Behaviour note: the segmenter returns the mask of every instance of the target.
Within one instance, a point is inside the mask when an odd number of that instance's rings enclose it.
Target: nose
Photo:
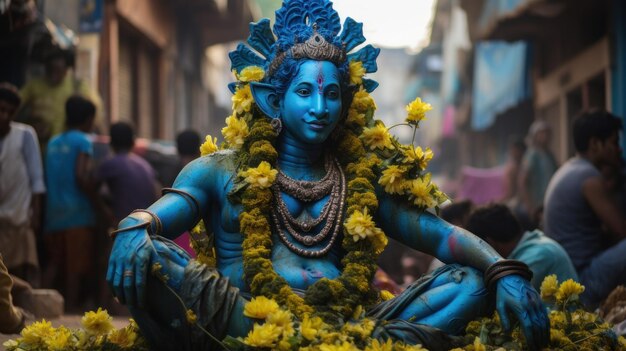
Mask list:
[[[309,111],[310,114],[318,119],[323,119],[327,117],[329,112],[327,107],[326,105],[325,96],[322,94],[316,94],[314,98],[313,99],[311,107]]]

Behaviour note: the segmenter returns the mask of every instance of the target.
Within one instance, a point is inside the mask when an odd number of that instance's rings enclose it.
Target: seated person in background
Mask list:
[[[626,285],[626,220],[613,200],[600,171],[604,165],[619,165],[621,153],[618,134],[622,127],[621,119],[605,111],[593,110],[582,114],[573,121],[573,140],[577,154],[559,169],[550,182],[545,197],[544,225],[546,234],[560,243],[569,255],[586,289],[580,299],[591,307],[595,307],[608,296],[617,285]],[[603,226],[608,227],[608,232],[603,231]]]
[[[539,230],[523,232],[519,223],[508,207],[502,204],[491,204],[477,209],[471,213],[467,221],[466,229],[483,239],[504,257],[519,260],[527,264],[533,272],[532,285],[539,291],[542,282],[547,275],[555,274],[560,282],[569,279],[578,280],[578,276],[570,259],[564,249],[555,241],[547,237]]]

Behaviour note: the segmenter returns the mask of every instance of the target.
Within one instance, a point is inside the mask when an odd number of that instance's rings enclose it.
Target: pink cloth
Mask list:
[[[192,248],[191,249],[190,234],[186,232],[184,233],[174,240],[174,242],[182,248],[191,255],[192,258],[196,258],[196,254]]]
[[[485,169],[464,166],[461,171],[461,180],[458,194],[458,198],[471,200],[475,205],[481,205],[500,200],[505,196],[505,166],[501,166]]]

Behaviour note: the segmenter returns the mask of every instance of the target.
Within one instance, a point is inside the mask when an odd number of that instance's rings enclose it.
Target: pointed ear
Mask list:
[[[279,115],[280,107],[280,100],[274,86],[269,84],[256,82],[251,82],[250,85],[252,95],[257,105],[261,110],[265,114],[270,117],[274,118]]]

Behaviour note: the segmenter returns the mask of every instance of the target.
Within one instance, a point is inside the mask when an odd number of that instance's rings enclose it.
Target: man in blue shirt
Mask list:
[[[65,298],[67,310],[80,308],[78,299],[81,286],[85,286],[84,282],[93,271],[94,243],[94,229],[96,222],[95,204],[97,203],[97,196],[93,182],[90,177],[93,148],[92,142],[87,134],[92,128],[96,110],[94,104],[83,97],[73,96],[66,101],[66,131],[52,138],[48,145],[45,158],[46,178],[48,189],[44,227],[45,241],[51,262],[44,275],[47,284],[51,284],[60,290]]]
[[[508,207],[502,204],[493,204],[476,209],[471,213],[467,221],[466,229],[483,239],[504,257],[519,260],[527,264],[533,272],[532,284],[535,289],[540,290],[541,283],[547,275],[555,274],[560,282],[570,279],[579,280],[576,271],[566,251],[555,241],[547,237],[539,230],[523,232],[519,223]]]

